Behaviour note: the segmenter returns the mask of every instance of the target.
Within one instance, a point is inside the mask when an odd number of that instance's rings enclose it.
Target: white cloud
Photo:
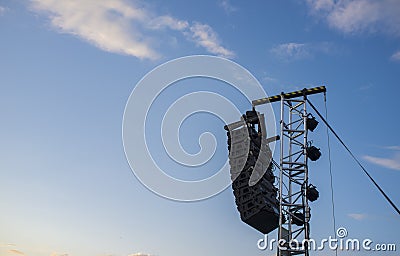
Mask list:
[[[222,7],[223,10],[228,14],[232,13],[233,12],[237,11],[237,8],[233,6],[229,0],[220,0],[219,2],[219,6]]]
[[[385,146],[387,147],[383,147],[390,150],[393,150],[400,151],[400,146]]]
[[[169,28],[174,30],[178,30],[180,31],[188,28],[189,24],[187,21],[179,20],[167,15],[163,15],[165,16],[161,16],[157,17],[150,21],[149,25],[148,23],[149,28],[154,29],[160,29]]]
[[[33,6],[34,10],[47,12],[51,20],[51,24],[62,32],[73,34],[87,41],[101,49],[106,51],[135,56],[142,59],[144,58],[155,59],[158,55],[148,44],[144,36],[130,23],[146,20],[148,15],[143,9],[130,5],[123,1],[108,0],[100,1],[67,1],[45,0],[33,0]]]
[[[204,47],[208,51],[211,53],[225,57],[230,58],[234,57],[234,53],[231,51],[221,46],[217,35],[213,29],[209,26],[209,25],[196,22],[190,27],[191,34],[190,32],[190,37],[195,41],[197,45]]]
[[[273,53],[278,57],[284,60],[294,60],[303,59],[311,56],[311,55],[306,44],[302,43],[296,43],[293,42],[289,43],[281,44],[273,48],[271,51]]]
[[[50,255],[53,256],[67,256],[70,254],[66,253],[61,254],[54,252]]]
[[[328,42],[308,43],[301,43],[292,42],[288,43],[281,44],[269,50],[280,59],[286,61],[291,61],[311,58],[317,54],[323,53],[324,54],[330,54],[335,52],[334,45]]]
[[[351,34],[356,33],[366,32],[370,33],[381,32],[396,36],[400,36],[400,1],[396,0],[324,0],[306,0],[312,14],[319,16],[326,20],[329,26],[342,32]]]
[[[10,253],[16,255],[24,255],[26,254],[20,251],[15,249],[12,249],[7,251]]]
[[[394,53],[391,57],[392,60],[396,61],[400,61],[400,51],[398,51]]]
[[[153,256],[149,254],[139,253],[136,253],[128,255],[129,256]]]
[[[368,161],[374,164],[382,166],[386,168],[397,170],[400,170],[400,153],[396,153],[394,157],[392,158],[382,158],[370,156],[364,156],[363,158]]]
[[[312,11],[325,11],[333,9],[335,2],[332,0],[307,0],[308,5],[312,8]]]
[[[368,217],[367,214],[353,213],[351,213],[347,215],[349,216],[349,217],[356,220],[360,221],[366,219]]]
[[[4,15],[4,14],[8,9],[8,8],[1,6],[0,7],[0,16]]]
[[[72,34],[88,42],[105,51],[134,56],[141,59],[155,59],[159,58],[161,54],[155,49],[152,42],[165,42],[153,31],[158,31],[167,29],[184,33],[185,35],[190,32],[193,33],[192,39],[199,45],[204,47],[209,52],[224,56],[232,56],[232,52],[221,46],[216,33],[209,25],[204,24],[206,29],[203,38],[199,30],[199,23],[194,23],[191,27],[188,21],[178,19],[169,15],[158,15],[149,11],[143,6],[139,5],[138,1],[112,0],[100,0],[96,1],[86,0],[71,0],[67,1],[47,0],[32,0],[32,9],[37,12],[47,15],[50,20],[52,26],[59,30],[59,32]]]
[[[14,244],[8,243],[6,244],[0,244],[0,248],[5,247],[13,247],[17,246]]]
[[[263,76],[262,79],[264,82],[269,83],[275,83],[279,81],[278,79],[273,77],[267,76]]]

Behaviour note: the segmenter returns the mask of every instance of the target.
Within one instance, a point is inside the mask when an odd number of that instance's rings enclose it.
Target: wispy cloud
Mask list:
[[[267,83],[275,83],[279,81],[278,79],[273,77],[267,76],[266,75],[262,77],[262,81],[266,82]]]
[[[1,6],[0,7],[0,16],[4,15],[4,14],[8,9],[8,8]]]
[[[17,245],[11,243],[7,243],[5,244],[0,244],[0,248],[5,247],[13,247]]]
[[[53,252],[51,255],[52,256],[67,256],[70,254],[65,253],[61,254]]]
[[[367,214],[357,213],[349,213],[351,214],[347,214],[350,218],[360,221],[365,219],[369,216]]]
[[[400,51],[395,52],[391,57],[391,60],[398,61],[400,61]]]
[[[374,164],[382,166],[386,168],[397,170],[400,170],[400,153],[396,153],[393,158],[383,158],[371,156],[365,155],[367,156],[363,156],[364,159]]]
[[[319,53],[329,54],[333,52],[333,44],[328,42],[310,43],[305,43],[289,42],[291,43],[286,43],[276,46],[269,51],[280,59],[286,61],[292,61],[306,59],[310,58]]]
[[[374,85],[370,83],[359,87],[358,89],[361,91],[367,91],[374,87]]]
[[[377,32],[384,33],[396,36],[400,36],[400,8],[400,1],[396,0],[351,0],[306,0],[307,3],[311,11],[311,13],[324,19],[328,24],[331,27],[342,32],[351,34],[364,32],[373,33]]]
[[[187,29],[189,27],[189,23],[188,22],[183,20],[179,20],[173,17],[167,15],[163,15],[163,16],[156,17],[149,21],[148,25],[147,26],[152,29],[163,29],[168,28],[179,31]]]
[[[386,149],[400,151],[400,146],[385,146],[387,147],[383,147]]]
[[[26,254],[20,251],[15,249],[8,250],[9,253],[14,254],[20,255],[24,255]]]
[[[233,12],[237,11],[237,8],[233,6],[229,0],[220,0],[219,2],[219,6],[228,14],[232,13]]]
[[[196,22],[190,28],[191,33],[190,34],[191,38],[195,41],[197,45],[204,47],[208,51],[211,53],[230,58],[234,57],[234,53],[231,51],[221,46],[220,41],[217,35],[214,31],[209,25]]]
[[[129,256],[151,256],[153,255],[142,253],[136,253],[128,255]]]
[[[310,57],[310,53],[306,44],[302,43],[296,43],[293,42],[289,43],[281,44],[271,49],[271,52],[281,59],[286,60],[295,60],[302,59]]]
[[[41,0],[33,0],[33,6],[34,10],[46,13],[49,17],[52,25],[61,32],[73,34],[85,40],[103,50],[122,54],[131,55],[142,59],[144,58],[155,59],[159,57],[158,53],[152,49],[144,36],[133,23],[143,22],[148,19],[149,14],[142,9],[131,4],[130,5],[123,1],[63,1]]]
[[[44,0],[32,0],[32,10],[47,16],[52,26],[60,32],[74,35],[105,51],[133,56],[142,59],[158,59],[162,54],[154,47],[154,42],[164,42],[160,39],[163,30],[168,30],[180,32],[185,35],[191,34],[191,40],[197,44],[205,48],[208,52],[222,56],[229,57],[233,56],[232,52],[222,46],[216,32],[207,24],[194,23],[176,18],[170,15],[159,15],[146,9],[144,4],[142,5],[137,1],[111,0],[101,0],[97,1],[85,0],[72,0],[66,1]],[[159,31],[160,36],[154,31]]]

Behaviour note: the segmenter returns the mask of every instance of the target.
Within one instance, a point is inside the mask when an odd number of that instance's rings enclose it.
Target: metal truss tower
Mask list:
[[[295,255],[309,255],[307,244],[300,246],[302,241],[309,241],[309,230],[310,210],[306,196],[308,185],[308,172],[307,147],[308,142],[306,122],[307,118],[306,105],[306,96],[302,99],[286,99],[282,94],[281,99],[281,113],[280,128],[281,132],[280,149],[280,163],[279,186],[280,217],[279,220],[278,240],[285,241],[283,245],[278,247],[278,256]],[[293,242],[298,240],[300,243]]]
[[[307,95],[319,93],[327,91],[324,86],[278,95],[253,101],[253,107],[258,105],[281,101],[280,124],[280,160],[279,167],[280,171],[279,176],[279,216],[278,239],[278,256],[304,255],[308,256],[309,252],[308,243],[302,241],[308,241],[310,237],[310,209],[307,198],[307,191],[309,187],[308,172],[308,154],[309,142],[307,137],[308,133],[307,124]]]

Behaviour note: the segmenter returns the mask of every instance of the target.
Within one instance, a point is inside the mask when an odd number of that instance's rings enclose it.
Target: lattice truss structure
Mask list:
[[[281,128],[280,141],[280,159],[279,190],[279,221],[278,238],[286,242],[280,247],[278,247],[278,256],[285,255],[309,255],[307,246],[301,247],[301,242],[309,239],[309,232],[310,210],[307,199],[307,189],[309,188],[308,179],[308,167],[307,150],[308,146],[307,133],[307,122],[306,99],[286,99],[281,96],[281,119],[280,124]],[[300,247],[294,242],[296,240],[300,242]]]
[[[278,247],[277,256],[298,255],[309,255],[310,225],[310,208],[308,203],[317,200],[319,193],[313,185],[309,184],[308,167],[308,160],[315,161],[321,157],[321,151],[308,141],[308,131],[312,131],[317,127],[318,123],[312,115],[307,112],[307,95],[326,93],[326,88],[322,86],[273,96],[252,101],[253,109],[242,116],[241,121],[226,125],[223,129],[227,130],[230,170],[235,201],[242,221],[261,232],[267,234],[278,228]],[[281,102],[280,135],[269,138],[266,138],[265,116],[254,109],[257,105]],[[272,153],[268,145],[275,140],[280,140],[279,165],[272,158]],[[278,179],[273,175],[274,165],[279,169]]]

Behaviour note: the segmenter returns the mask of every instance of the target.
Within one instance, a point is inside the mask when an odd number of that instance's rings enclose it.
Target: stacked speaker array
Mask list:
[[[231,169],[232,186],[236,204],[239,211],[242,221],[263,233],[266,234],[277,228],[279,224],[279,203],[277,199],[277,189],[274,185],[275,179],[273,172],[273,167],[271,161],[271,152],[260,129],[258,133],[255,129],[254,120],[238,129],[232,130],[227,132],[228,140],[229,158]],[[256,119],[260,126],[261,121]]]

